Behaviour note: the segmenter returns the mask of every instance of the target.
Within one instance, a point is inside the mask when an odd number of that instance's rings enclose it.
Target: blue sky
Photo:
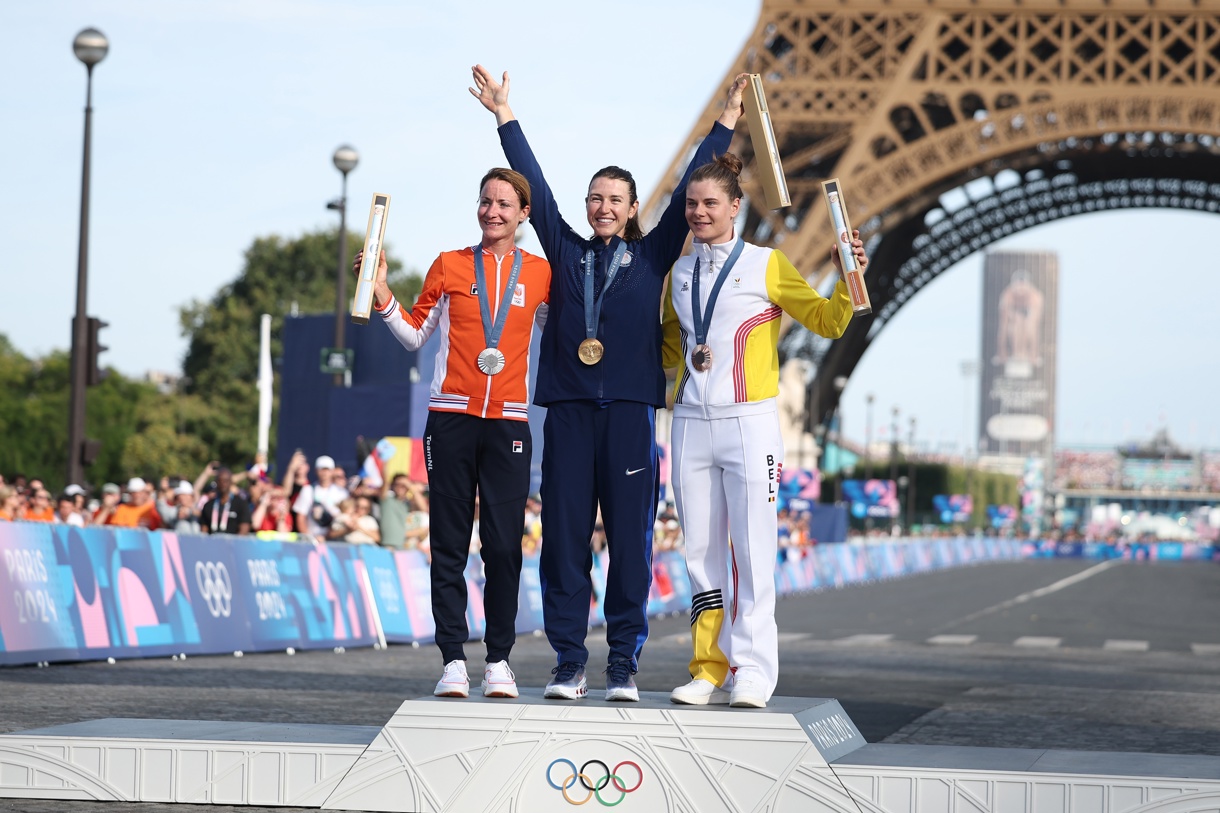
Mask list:
[[[0,262],[10,295],[0,298],[0,329],[27,355],[68,347],[74,306],[85,72],[70,50],[77,31],[94,25],[110,38],[111,52],[95,70],[89,312],[108,321],[106,361],[127,374],[178,370],[185,350],[176,309],[194,298],[207,298],[240,271],[243,252],[257,236],[290,235],[333,226],[338,217],[324,206],[341,188],[330,154],[343,142],[358,148],[361,163],[349,177],[350,212],[359,232],[373,191],[394,196],[387,241],[409,266],[424,270],[437,252],[472,243],[477,182],[486,168],[503,163],[492,116],[467,94],[472,63],[511,72],[514,106],[570,222],[583,223],[581,198],[591,172],[610,162],[632,169],[646,199],[754,27],[758,0],[711,0],[665,3],[622,0],[611,7],[554,0],[518,4],[311,0],[60,0],[0,4],[0,153],[9,156],[0,204]],[[1062,444],[1113,444],[1147,437],[1162,425],[1187,446],[1219,447],[1220,329],[1208,306],[1220,298],[1211,235],[1216,217],[1165,211],[1087,215],[1030,230],[994,246],[1058,251],[1061,270],[1057,439]],[[967,390],[959,365],[978,356],[982,255],[975,255],[947,271],[902,310],[865,356],[843,396],[847,434],[863,441],[866,393],[875,395],[875,439],[897,405],[904,439],[911,415],[917,419],[917,445],[951,451],[976,431],[977,392]]]

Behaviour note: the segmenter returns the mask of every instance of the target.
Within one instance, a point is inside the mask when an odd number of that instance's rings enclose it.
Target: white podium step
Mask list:
[[[863,810],[890,813],[963,813],[1217,813],[1220,809],[1220,758],[1210,756],[950,746],[870,744],[832,762],[833,769]]]
[[[1019,749],[866,744],[835,699],[775,698],[767,710],[675,706],[661,693],[641,693],[641,703],[611,704],[594,697],[574,702],[544,701],[536,690],[516,700],[422,698],[405,702],[385,727],[253,724],[193,721],[109,719],[0,735],[0,797],[309,807],[336,810],[521,813],[564,811],[586,803],[629,811],[799,813],[1220,813],[1220,757]]]
[[[378,727],[266,724],[112,718],[26,731],[0,736],[0,793],[1,797],[79,800],[169,802],[242,805],[319,807],[379,733]]]

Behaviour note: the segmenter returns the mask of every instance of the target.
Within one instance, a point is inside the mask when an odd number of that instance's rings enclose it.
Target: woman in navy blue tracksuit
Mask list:
[[[610,562],[603,604],[609,648],[606,700],[639,700],[632,676],[647,633],[646,607],[651,579],[652,532],[658,496],[659,475],[655,431],[655,409],[664,405],[659,305],[664,279],[680,254],[688,231],[684,215],[686,180],[694,169],[727,150],[741,109],[744,74],[730,88],[724,112],[700,145],[656,228],[644,237],[637,222],[638,199],[632,175],[617,167],[606,167],[592,178],[585,211],[595,236],[583,239],[562,219],[552,193],[508,103],[508,74],[499,85],[484,67],[475,66],[473,94],[496,115],[502,146],[510,165],[528,179],[534,201],[530,219],[553,270],[548,321],[543,333],[534,403],[548,408],[544,429],[541,572],[545,631],[559,661],[545,696],[570,700],[585,696],[586,636],[592,590],[590,541],[600,503]]]

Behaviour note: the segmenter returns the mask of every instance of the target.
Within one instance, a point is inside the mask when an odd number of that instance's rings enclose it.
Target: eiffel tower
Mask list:
[[[781,248],[816,286],[826,279],[833,236],[819,181],[839,176],[853,223],[867,244],[872,261],[866,278],[874,315],[854,320],[841,340],[826,342],[797,325],[784,334],[780,358],[805,357],[818,369],[807,396],[809,428],[829,420],[841,395],[834,379],[851,374],[870,344],[903,305],[947,268],[998,239],[1037,225],[1080,214],[1128,208],[1165,208],[1220,212],[1220,0],[763,0],[758,24],[718,87],[724,89],[739,72],[761,73],[792,200],[790,208],[769,211],[754,176],[753,151],[742,125],[732,147],[745,163],[742,184],[748,198],[742,236],[750,242]],[[644,223],[655,222],[695,146],[722,109],[723,90],[716,91],[643,210]]]

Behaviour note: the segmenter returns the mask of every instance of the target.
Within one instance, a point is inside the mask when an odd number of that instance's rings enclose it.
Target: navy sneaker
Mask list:
[[[622,701],[639,702],[639,694],[633,678],[634,670],[630,661],[622,660],[610,663],[605,671],[606,675],[606,701]]]
[[[569,661],[562,663],[552,670],[553,678],[548,683],[544,692],[544,697],[550,699],[564,699],[571,700],[584,698],[587,694],[587,687],[584,664]]]

